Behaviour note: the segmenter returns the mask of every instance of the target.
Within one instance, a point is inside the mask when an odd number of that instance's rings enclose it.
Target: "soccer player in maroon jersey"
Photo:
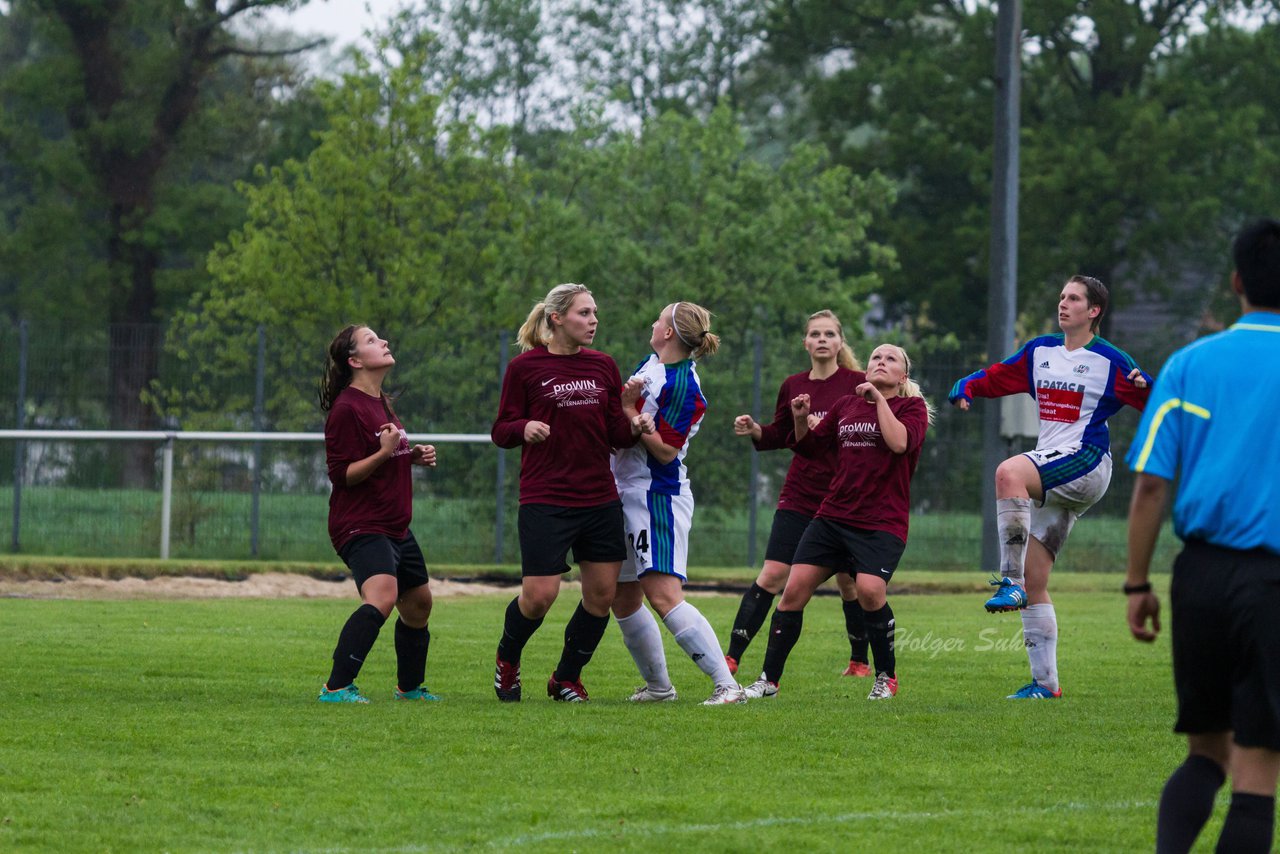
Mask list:
[[[334,652],[332,671],[318,699],[324,702],[368,703],[353,682],[393,607],[399,612],[394,631],[398,684],[393,696],[400,700],[429,701],[439,700],[423,684],[430,637],[428,624],[433,602],[424,557],[409,527],[412,515],[411,465],[435,466],[437,450],[431,445],[411,445],[381,385],[395,362],[387,342],[366,326],[349,325],[329,345],[329,364],[319,392],[320,408],[327,413],[324,432],[328,472],[332,485],[328,525],[333,547],[351,571],[362,602],[343,627]]]
[[[867,699],[878,700],[896,696],[898,685],[894,647],[895,618],[886,598],[887,586],[906,547],[909,512],[909,488],[933,412],[909,376],[910,360],[900,347],[883,343],[871,353],[866,371],[867,381],[859,385],[854,394],[840,398],[817,425],[810,429],[811,397],[802,393],[792,400],[796,452],[806,456],[835,453],[837,465],[827,494],[796,548],[791,572],[771,622],[763,674],[745,691],[751,700],[776,695],[787,657],[801,634],[803,609],[818,586],[837,571],[852,574],[864,616],[877,679]]]
[[[762,569],[749,590],[743,596],[730,635],[726,660],[732,673],[736,673],[742,657],[767,616],[774,599],[786,584],[796,546],[826,495],[834,469],[835,457],[794,455],[779,496]],[[810,420],[816,424],[839,398],[853,393],[867,379],[845,339],[839,319],[831,310],[821,310],[808,317],[803,345],[811,358],[811,369],[788,377],[779,390],[773,422],[761,425],[748,414],[738,416],[733,424],[737,435],[750,436],[757,451],[787,448],[793,432],[792,399],[806,393],[811,401]],[[870,674],[865,626],[852,576],[840,572],[837,577],[851,650],[850,659],[843,676],[866,676]]]
[[[611,450],[634,445],[640,434],[654,431],[653,418],[645,412],[628,418],[622,405],[639,399],[640,382],[629,382],[625,389],[616,363],[609,356],[590,348],[598,326],[596,302],[584,284],[561,284],[534,307],[517,335],[523,352],[510,361],[503,380],[499,410],[490,435],[499,448],[522,447],[518,528],[522,555],[522,591],[507,607],[496,658],[495,691],[500,701],[513,702],[521,700],[520,662],[523,649],[558,596],[561,575],[570,569],[565,559],[570,548],[580,569],[582,599],[566,627],[561,660],[547,683],[548,695],[557,701],[580,702],[589,699],[580,677],[604,633],[626,550],[622,509],[610,465]]]

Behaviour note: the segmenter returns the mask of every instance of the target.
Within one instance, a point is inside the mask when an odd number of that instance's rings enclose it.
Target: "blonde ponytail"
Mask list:
[[[682,301],[671,305],[670,324],[681,343],[690,350],[691,357],[697,359],[714,354],[719,349],[720,337],[710,331],[712,313],[698,304]]]
[[[550,339],[550,329],[545,317],[545,302],[537,302],[517,332],[517,342],[522,352],[547,343]]]

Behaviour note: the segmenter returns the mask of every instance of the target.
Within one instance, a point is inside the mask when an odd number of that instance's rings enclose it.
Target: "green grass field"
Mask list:
[[[707,851],[884,849],[921,851],[1150,850],[1159,788],[1184,752],[1170,730],[1173,708],[1167,636],[1153,646],[1137,645],[1127,634],[1117,576],[1092,588],[1058,593],[1063,700],[1010,702],[1002,697],[1028,680],[1017,616],[985,614],[976,594],[897,595],[899,697],[868,703],[869,681],[838,677],[848,653],[836,599],[815,598],[778,696],[739,707],[703,708],[709,681],[665,638],[679,702],[636,708],[623,699],[639,681],[613,624],[583,678],[594,700],[581,707],[552,703],[541,689],[558,656],[562,627],[577,600],[564,594],[525,653],[525,702],[499,705],[492,693],[492,659],[507,595],[441,599],[433,617],[428,683],[444,703],[393,704],[394,659],[388,627],[358,681],[374,702],[364,707],[321,706],[315,700],[338,629],[355,601],[237,600],[127,602],[0,600],[0,632],[8,651],[0,711],[0,851],[446,851],[462,849]],[[695,600],[723,637],[737,606],[736,596],[716,595]],[[759,672],[764,637],[749,650],[740,677],[748,682]],[[1227,797],[1201,841],[1216,839]]]

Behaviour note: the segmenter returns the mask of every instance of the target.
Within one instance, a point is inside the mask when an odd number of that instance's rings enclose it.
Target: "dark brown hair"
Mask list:
[[[330,410],[340,392],[349,385],[353,377],[353,372],[348,360],[355,353],[356,345],[355,334],[363,325],[346,325],[334,338],[328,346],[328,361],[325,373],[317,391],[320,409],[326,413]]]
[[[1066,284],[1082,284],[1086,290],[1086,299],[1089,307],[1100,306],[1099,314],[1091,322],[1091,332],[1096,333],[1109,305],[1109,291],[1106,285],[1096,278],[1083,275],[1073,275]]]
[[[331,409],[339,394],[353,381],[353,371],[348,360],[357,350],[356,331],[368,327],[364,324],[352,324],[344,327],[331,342],[328,349],[328,363],[325,374],[317,391],[321,410],[327,412]],[[393,403],[397,395],[390,393],[384,389],[381,394],[381,400],[389,418],[395,419]]]

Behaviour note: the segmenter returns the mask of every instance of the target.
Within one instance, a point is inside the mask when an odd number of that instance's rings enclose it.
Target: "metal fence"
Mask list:
[[[217,377],[237,406],[162,415],[159,430],[108,437],[90,430],[109,428],[106,371],[123,354],[107,352],[107,336],[79,338],[29,330],[0,337],[0,356],[19,369],[0,379],[0,407],[14,414],[11,431],[0,432],[0,517],[13,520],[5,550],[24,554],[334,561],[326,530],[328,484],[319,439],[320,413],[312,407],[296,417],[271,403],[309,397],[317,377],[272,361],[273,335],[262,329],[245,331],[244,340],[259,343],[241,374]],[[415,477],[415,532],[435,563],[466,564],[513,563],[519,558],[514,526],[520,454],[499,450],[487,441],[507,354],[507,336],[497,333],[470,351],[421,345],[420,373],[409,375],[396,409],[408,429],[442,443],[439,467]],[[786,452],[758,454],[731,430],[733,417],[745,411],[770,418],[781,379],[808,364],[797,333],[784,339],[746,332],[722,344],[721,352],[698,367],[711,405],[687,458],[697,503],[689,560],[696,565],[755,565],[763,554],[774,503],[791,456]],[[939,410],[912,486],[912,531],[903,566],[975,569],[981,552],[981,418],[946,407],[945,394],[956,378],[989,362],[978,347],[952,344],[908,345],[922,389]],[[1066,569],[1122,569],[1124,520],[1132,478],[1121,461],[1138,418],[1128,409],[1111,421],[1116,467],[1110,492],[1075,532],[1059,563]],[[166,352],[160,386],[200,389],[199,369]],[[642,344],[610,345],[600,347],[617,354],[623,375],[646,352]],[[121,472],[140,457],[146,462],[146,477],[129,483]],[[1031,447],[1032,439],[1010,438],[1010,454]],[[241,425],[252,430],[201,430],[209,424]],[[391,379],[402,380],[405,357]],[[869,343],[854,347],[864,357]]]

